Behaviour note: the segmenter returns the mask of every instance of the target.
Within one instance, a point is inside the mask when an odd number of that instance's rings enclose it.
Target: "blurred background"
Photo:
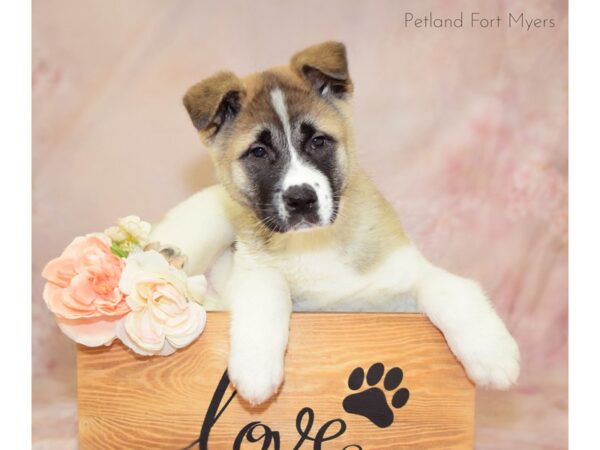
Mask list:
[[[355,120],[359,159],[395,208],[411,236],[430,259],[452,271],[481,281],[521,346],[523,365],[519,385],[509,393],[480,391],[477,398],[476,447],[483,449],[558,449],[567,447],[567,0],[519,1],[294,1],[119,1],[33,0],[33,441],[36,449],[77,449],[75,346],[60,333],[42,299],[41,268],[77,235],[104,229],[120,216],[134,213],[151,222],[192,193],[215,182],[209,160],[180,101],[187,87],[223,68],[244,74],[287,62],[296,50],[332,38],[346,43],[355,90]],[[527,30],[516,28],[470,29],[466,19],[473,10],[492,17],[524,13],[527,17],[554,18],[556,27]],[[404,12],[422,16],[432,11],[436,17],[465,15],[465,29],[404,28]]]

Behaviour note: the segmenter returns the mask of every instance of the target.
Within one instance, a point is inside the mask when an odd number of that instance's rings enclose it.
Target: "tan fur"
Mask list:
[[[352,93],[353,87],[349,74],[345,46],[337,42],[330,41],[312,46],[301,51],[294,55],[291,60],[291,66],[300,76],[305,75],[313,84],[318,78],[319,72],[336,80],[338,86],[348,93]]]
[[[222,71],[209,78],[198,83],[191,87],[184,97],[183,102],[195,126],[200,132],[203,138],[208,138],[220,124],[220,119],[216,117],[219,107],[225,95],[231,92],[236,92],[242,96],[244,95],[244,90],[240,80],[233,73],[226,71]]]
[[[337,220],[330,226],[299,234],[281,234],[267,233],[258,238],[250,233],[240,230],[245,243],[251,243],[257,254],[263,253],[269,257],[277,257],[297,247],[305,251],[328,248],[343,250],[351,266],[360,274],[366,274],[375,269],[386,259],[388,255],[409,241],[401,226],[393,209],[377,190],[370,180],[362,170],[357,170],[353,175],[342,199],[340,214]]]

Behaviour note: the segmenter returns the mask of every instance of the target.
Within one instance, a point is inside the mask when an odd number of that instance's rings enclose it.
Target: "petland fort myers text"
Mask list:
[[[504,16],[496,14],[489,15],[479,12],[471,12],[469,13],[461,12],[452,17],[448,16],[445,17],[437,15],[432,12],[422,15],[411,12],[404,12],[404,28],[478,28],[485,29],[505,27],[530,31],[541,29],[556,28],[556,22],[554,18],[529,16],[524,13],[508,13]]]

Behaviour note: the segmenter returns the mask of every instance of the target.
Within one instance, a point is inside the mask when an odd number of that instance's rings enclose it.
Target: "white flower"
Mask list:
[[[124,230],[117,226],[111,226],[111,227],[105,230],[104,234],[110,238],[112,242],[121,242],[126,240],[127,238],[127,234]]]
[[[185,347],[195,340],[204,329],[206,321],[206,312],[199,303],[206,291],[207,283],[204,275],[189,277],[182,270],[169,265],[163,256],[154,250],[143,252],[139,251],[130,253],[126,260],[126,265],[121,276],[119,287],[127,296],[126,300],[132,311],[121,320],[117,328],[117,337],[135,352],[142,355],[169,355],[177,349]]]
[[[135,243],[142,247],[148,244],[151,227],[149,223],[141,220],[138,216],[132,215],[118,219],[117,226],[113,226],[105,230],[105,234],[115,243]]]

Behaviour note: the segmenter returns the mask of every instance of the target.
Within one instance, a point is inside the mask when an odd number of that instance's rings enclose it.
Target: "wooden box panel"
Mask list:
[[[228,383],[225,370],[228,347],[228,317],[226,313],[210,312],[204,333],[193,345],[168,357],[139,357],[117,342],[108,348],[78,348],[78,389],[80,449],[168,449],[199,448],[220,449],[245,448],[294,449],[472,449],[474,421],[474,388],[448,347],[441,333],[423,316],[415,314],[380,313],[294,313],[291,322],[290,339],[286,361],[286,379],[278,396],[263,405],[253,408],[236,395],[227,403],[234,391]],[[403,369],[401,385],[388,390],[384,377],[371,388],[366,379],[356,391],[349,387],[348,378],[355,368],[363,367],[365,372],[375,363],[383,363],[386,372],[395,367]],[[401,388],[408,390],[408,399],[403,407],[395,408],[391,401]],[[346,412],[344,406],[372,416],[373,421],[363,415]],[[406,390],[396,395],[399,402],[406,400]],[[350,384],[360,384],[359,375]]]

